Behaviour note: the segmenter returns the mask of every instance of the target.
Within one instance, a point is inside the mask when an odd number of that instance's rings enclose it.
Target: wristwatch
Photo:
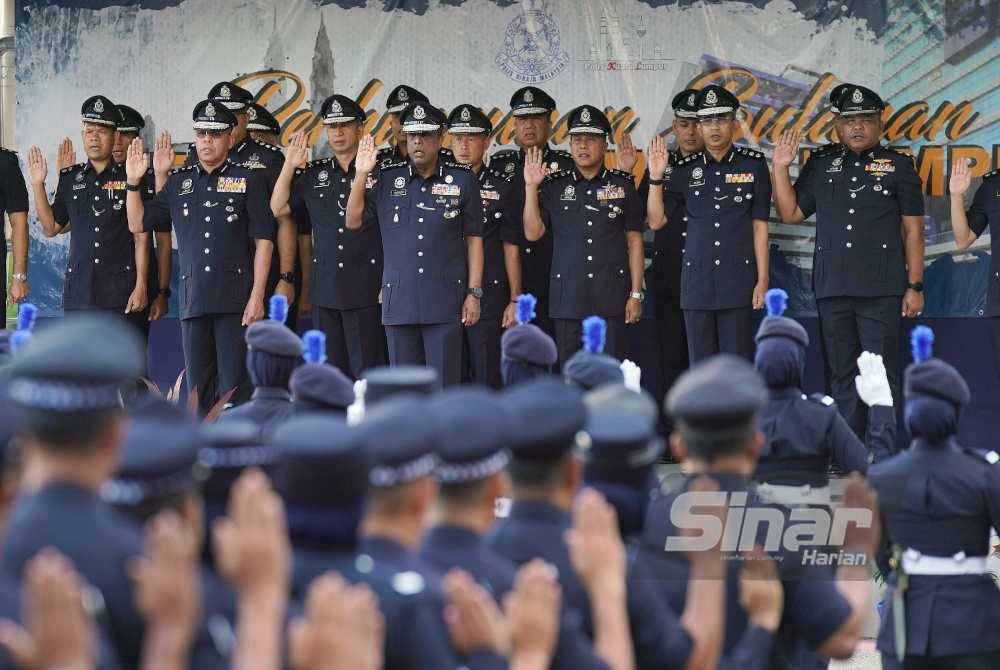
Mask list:
[[[162,296],[166,299],[169,299],[173,293],[169,287],[165,287],[158,290],[158,296]]]
[[[644,292],[636,292],[632,291],[634,292],[630,292],[629,298],[637,300],[640,302],[644,301]]]
[[[923,292],[923,282],[909,282],[908,285],[908,289],[912,290],[916,292]]]
[[[648,182],[649,185],[661,186],[665,183],[665,179],[666,178],[662,177],[658,179],[649,178]]]
[[[291,272],[279,273],[279,278],[280,280],[290,284],[296,284],[296,279],[294,273]]]
[[[475,297],[480,300],[483,296],[483,292],[482,288],[476,287],[469,287],[467,290],[467,294],[471,296]]]
[[[23,282],[27,282],[27,273],[18,273],[16,272],[11,274],[11,279],[14,281]]]
[[[135,184],[135,185],[128,183],[126,183],[126,191],[135,192],[140,192],[141,190],[141,184]]]

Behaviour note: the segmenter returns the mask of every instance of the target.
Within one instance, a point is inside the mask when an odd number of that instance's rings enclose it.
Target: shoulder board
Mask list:
[[[490,156],[491,161],[494,160],[506,160],[515,158],[518,155],[519,151],[514,149],[504,149],[506,150],[501,150],[494,153]]]
[[[906,153],[899,148],[890,146],[883,147],[888,151],[901,157],[913,163],[915,159],[913,155]]]
[[[680,158],[675,164],[676,166],[684,165],[702,157],[703,152],[699,152],[688,155],[687,157]]]
[[[68,173],[81,168],[86,164],[81,162],[64,168],[59,173]]]
[[[623,170],[617,169],[610,169],[607,171],[611,174],[630,180],[634,180],[634,176],[630,173]]]
[[[513,175],[509,173],[505,173],[488,167],[489,173],[489,177],[496,180],[511,183],[513,179]]]
[[[281,152],[281,148],[266,142],[264,142],[255,138],[251,138],[251,141],[258,146],[260,146],[276,152]]]
[[[9,155],[17,156],[17,152],[13,150],[2,147],[0,147],[0,154],[11,154]]]
[[[824,145],[812,150],[809,156],[822,156],[836,153],[844,148],[840,143],[828,143]]]
[[[742,155],[752,158],[761,160],[765,160],[765,155],[761,152],[747,147],[737,146],[735,148],[736,152]]]
[[[990,179],[1000,175],[1000,169],[998,169],[986,173],[983,177],[984,180]]]
[[[392,155],[393,151],[393,147],[385,147],[377,151],[376,157]]]
[[[196,163],[195,165],[183,166],[173,168],[169,171],[169,175],[173,175],[183,171],[190,170],[194,169],[196,167]]]
[[[196,143],[194,142],[190,142],[188,145],[188,149],[189,151],[197,149],[196,148]]]
[[[443,162],[445,166],[457,169],[459,169],[471,172],[471,166],[451,160],[444,160]]]
[[[453,151],[449,148],[445,147],[439,148],[439,155],[449,157],[453,157],[454,155]]]
[[[568,176],[572,174],[572,170],[560,170],[562,171],[551,172],[545,177],[545,181],[552,181]]]
[[[558,156],[559,157],[568,159],[572,159],[572,155],[569,151],[558,149],[550,149],[549,154]]]
[[[967,447],[963,446],[962,450],[980,461],[984,461],[990,465],[994,465],[1000,461],[1000,455],[997,451],[990,449]]]
[[[328,164],[333,160],[330,156],[326,158],[316,159],[308,162],[303,169],[309,169],[313,167],[321,165]]]
[[[392,169],[405,166],[408,164],[408,161],[404,159],[405,160],[399,160],[395,162],[392,162],[388,160],[383,161],[378,167],[382,170]]]
[[[814,403],[822,405],[826,407],[833,407],[835,402],[833,398],[827,395],[820,393],[816,393],[808,395],[808,400]]]

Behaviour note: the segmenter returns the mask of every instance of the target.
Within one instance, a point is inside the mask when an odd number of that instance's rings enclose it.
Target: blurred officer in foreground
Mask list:
[[[289,381],[289,388],[292,394],[292,405],[296,414],[311,412],[329,412],[342,418],[346,415],[347,407],[354,403],[355,397],[352,381],[338,368],[326,363],[325,344],[325,335],[316,329],[305,332],[302,339],[305,350],[303,356],[305,363],[294,370]]]
[[[517,299],[515,318],[518,324],[506,330],[501,339],[501,370],[503,385],[507,387],[539,376],[551,374],[558,357],[557,349],[553,339],[532,322],[535,318],[536,297],[530,294],[521,294]]]
[[[913,363],[905,371],[905,421],[913,441],[909,449],[869,469],[869,476],[880,497],[886,528],[881,568],[889,573],[888,610],[882,619],[878,642],[884,668],[996,668],[1000,662],[1000,623],[993,614],[1000,605],[1000,593],[987,567],[991,533],[1000,521],[1000,457],[995,450],[967,448],[954,441],[962,411],[972,398],[968,386],[956,369],[932,355],[933,331],[920,325],[912,332]]]
[[[825,353],[831,374],[831,394],[856,435],[864,436],[868,417],[853,382],[862,350],[884,357],[894,399],[900,398],[899,329],[900,316],[914,317],[923,310],[924,234],[924,204],[922,186],[911,156],[881,145],[883,101],[874,91],[852,84],[839,87],[839,98],[830,102],[836,111],[835,126],[839,143],[822,146],[811,154],[792,186],[788,168],[796,158],[799,136],[795,131],[785,131],[776,145],[773,159],[775,208],[784,223],[796,224],[816,213],[816,246],[813,281]]]

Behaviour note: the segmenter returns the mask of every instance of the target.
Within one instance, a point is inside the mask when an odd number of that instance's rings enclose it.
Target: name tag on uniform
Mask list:
[[[499,200],[500,196],[497,191],[489,190],[480,190],[481,198],[485,200]]]
[[[460,186],[453,184],[434,184],[431,191],[432,195],[451,196],[456,196],[460,195]]]
[[[734,174],[725,174],[725,183],[729,184],[740,183],[754,183],[754,173],[734,173]]]
[[[72,190],[81,190],[86,188],[86,184],[84,183],[77,183],[79,184],[75,184],[72,186]]]
[[[624,188],[619,186],[618,187],[609,185],[597,191],[597,200],[604,200],[621,199],[625,197],[625,193]]]
[[[246,193],[246,177],[220,177],[217,184],[217,191],[221,193]]]

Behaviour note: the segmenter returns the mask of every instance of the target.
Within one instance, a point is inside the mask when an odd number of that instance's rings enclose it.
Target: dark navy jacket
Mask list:
[[[996,237],[1000,240],[1000,170],[995,170],[985,175],[982,183],[976,192],[971,206],[967,213],[968,222],[971,229],[978,237],[989,227],[991,233],[991,238]],[[986,298],[985,315],[992,317],[1000,316],[1000,255],[991,253],[988,285]]]

